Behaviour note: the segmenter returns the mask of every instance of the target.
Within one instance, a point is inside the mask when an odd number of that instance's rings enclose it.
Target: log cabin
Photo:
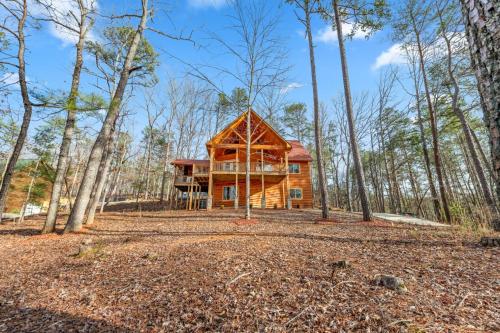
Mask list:
[[[242,114],[206,143],[209,160],[177,159],[171,163],[174,167],[174,184],[175,190],[171,199],[175,204],[175,209],[184,208],[188,210],[222,208],[233,208],[244,207],[245,203],[246,171],[246,144],[247,112],[250,112],[251,139],[250,144],[250,204],[252,208],[313,208],[313,196],[311,176],[311,155],[298,140],[286,140],[276,131],[260,116],[255,111],[251,110]]]

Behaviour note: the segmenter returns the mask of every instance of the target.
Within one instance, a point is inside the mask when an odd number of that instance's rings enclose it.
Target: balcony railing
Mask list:
[[[286,172],[285,164],[279,163],[266,163],[262,164],[261,162],[250,162],[250,173],[259,173],[270,174],[272,173],[285,174]],[[246,162],[229,162],[215,161],[213,167],[213,171],[223,173],[246,173]]]
[[[175,178],[175,184],[190,184],[192,181],[192,177],[190,176],[179,176]]]
[[[209,166],[204,166],[194,165],[193,172],[193,174],[198,175],[208,175],[209,171]]]

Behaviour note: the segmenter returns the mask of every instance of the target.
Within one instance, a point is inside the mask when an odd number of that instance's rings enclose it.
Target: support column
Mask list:
[[[236,162],[236,166],[235,171],[236,169],[235,182],[235,191],[234,208],[237,209],[239,208],[239,148],[236,148],[236,159],[235,157]]]
[[[169,198],[169,209],[172,210],[173,206],[173,201],[177,199],[173,196],[176,194],[176,190],[175,186],[177,175],[177,168],[178,167],[174,166],[174,171],[172,184],[173,188],[173,191],[171,187],[169,191],[167,191],[167,192],[170,197]]]
[[[208,192],[207,195],[207,210],[211,210],[212,208],[212,202],[213,196],[212,198],[213,184],[213,177],[212,173],[213,169],[214,149],[215,148],[210,148],[210,155],[209,174]]]
[[[188,210],[191,210],[192,208],[193,190],[194,182],[194,178],[192,174],[191,176],[191,181],[189,189],[189,201],[187,206]]]
[[[263,149],[261,149],[261,208],[265,208],[266,206],[265,188],[264,177],[264,158]]]
[[[285,161],[286,179],[286,196],[287,200],[286,207],[287,209],[291,209],[290,187],[289,184],[289,175],[288,156],[288,152],[285,152]]]
[[[199,210],[200,206],[200,196],[201,186],[199,185],[197,185],[196,188],[197,189],[195,205],[195,210]]]
[[[174,205],[176,211],[178,208],[178,190],[176,187],[174,190],[173,196],[174,194]]]

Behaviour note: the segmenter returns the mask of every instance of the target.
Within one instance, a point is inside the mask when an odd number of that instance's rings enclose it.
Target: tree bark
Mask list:
[[[417,74],[415,71],[414,76],[415,98],[417,114],[417,118],[419,127],[420,140],[422,145],[422,150],[424,159],[425,167],[426,174],[432,199],[435,215],[437,220],[441,220],[441,208],[432,173],[431,168],[430,158],[427,145],[421,109],[420,96],[419,88],[417,80]]]
[[[24,110],[23,118],[19,134],[16,141],[13,151],[7,163],[7,164],[0,188],[0,221],[1,223],[2,214],[5,208],[7,194],[13,177],[15,166],[20,155],[26,139],[32,115],[32,105],[29,96],[26,79],[25,52],[25,41],[24,30],[27,18],[27,0],[23,0],[22,14],[18,21],[17,29],[18,51],[17,55],[18,61],[18,71],[19,83]]]
[[[95,182],[100,161],[106,146],[111,136],[112,128],[118,117],[123,97],[132,68],[134,58],[145,28],[148,16],[148,0],[142,0],[142,13],[140,22],[138,26],[132,42],[129,48],[116,90],[114,94],[101,130],[92,148],[87,166],[76,198],[75,203],[67,222],[65,229],[65,233],[70,232],[75,232],[81,230],[83,222],[85,211],[89,202],[93,186]]]
[[[478,155],[474,145],[473,139],[467,122],[463,113],[458,104],[460,92],[460,88],[454,73],[453,71],[452,54],[452,48],[451,41],[444,29],[442,35],[446,44],[447,52],[447,71],[453,87],[452,102],[452,109],[459,120],[462,128],[469,153],[485,200],[492,215],[497,215],[497,209],[495,201],[492,195]],[[444,24],[441,11],[438,6],[438,14],[441,24]]]
[[[29,204],[29,200],[30,200],[33,187],[34,186],[40,162],[39,158],[36,163],[30,183],[28,187],[26,198],[23,204],[19,220],[19,223],[23,223],[26,212],[27,205]]]
[[[106,151],[101,160],[99,167],[98,175],[96,185],[95,192],[93,196],[90,201],[87,218],[85,222],[86,225],[90,225],[93,224],[96,210],[98,206],[101,195],[103,191],[104,185],[106,181],[110,165],[112,160],[113,141],[111,138],[108,143]]]
[[[333,0],[334,13],[341,61],[346,107],[346,109],[348,120],[350,139],[352,148],[354,166],[356,175],[356,180],[358,188],[358,193],[363,215],[363,221],[370,221],[372,218],[372,213],[365,183],[365,177],[358,145],[353,110],[347,62],[342,29],[342,24],[338,7],[338,0]]]
[[[322,213],[322,218],[327,219],[329,214],[328,203],[328,194],[326,180],[326,176],[324,168],[322,148],[322,139],[320,125],[319,104],[317,83],[316,74],[316,69],[314,51],[313,38],[312,38],[309,1],[305,1],[304,12],[305,10],[305,27],[308,40],[311,74],[313,93],[314,122],[315,142],[316,161],[318,173],[318,184],[320,192],[321,207]]]
[[[415,22],[415,18],[412,13],[411,17],[413,29],[415,34],[421,72],[424,86],[425,95],[429,112],[429,120],[431,127],[433,150],[434,164],[439,187],[440,194],[445,221],[449,223],[451,222],[451,216],[446,195],[446,190],[443,177],[441,165],[440,152],[438,138],[438,133],[436,116],[431,97],[424,60],[423,50],[420,38],[420,33]]]
[[[81,8],[81,17],[79,38],[76,47],[76,59],[72,77],[71,87],[67,103],[67,115],[62,142],[60,148],[56,171],[56,175],[52,189],[50,201],[44,226],[42,230],[42,234],[50,233],[54,231],[57,217],[58,208],[63,186],[65,182],[66,173],[68,164],[69,152],[76,122],[77,110],[76,104],[78,95],[81,72],[83,64],[83,51],[86,34],[88,30],[86,26],[86,12]]]
[[[474,69],[482,102],[485,122],[489,130],[492,161],[496,182],[496,195],[497,201],[500,201],[500,49],[498,35],[500,30],[499,9],[497,0],[461,0],[463,14],[471,58],[472,66]],[[498,212],[493,217],[493,226],[500,229],[500,218]]]
[[[250,149],[251,139],[251,112],[250,107],[247,111],[246,120],[247,121],[246,128],[246,160],[245,183],[245,218],[249,220],[251,218],[250,203],[250,194],[251,196],[250,186],[251,182],[250,177],[250,168],[251,162],[250,164],[251,153]],[[236,197],[238,197],[238,193],[236,193]]]

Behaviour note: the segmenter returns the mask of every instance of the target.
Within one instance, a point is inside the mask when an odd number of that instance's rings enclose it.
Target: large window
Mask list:
[[[294,188],[290,189],[290,198],[295,200],[299,200],[302,199],[302,189],[297,188]]]
[[[236,187],[234,186],[224,186],[223,191],[223,200],[234,200],[236,197]]]
[[[289,163],[288,170],[289,168],[289,173],[294,174],[299,174],[300,172],[300,164],[294,163],[290,164]]]

